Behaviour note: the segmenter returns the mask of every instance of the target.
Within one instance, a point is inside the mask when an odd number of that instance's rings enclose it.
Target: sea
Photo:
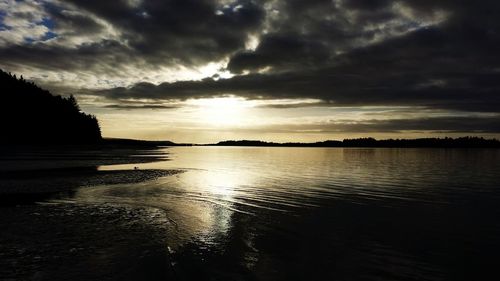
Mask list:
[[[170,224],[164,242],[171,257],[170,263],[180,278],[214,280],[492,280],[499,278],[500,254],[500,149],[303,148],[253,147],[200,147],[165,147],[169,160],[132,166],[136,169],[180,169],[182,173],[148,182],[121,186],[83,188],[71,198],[80,202],[102,202],[146,206],[164,211]],[[132,165],[112,165],[99,168],[104,170],[127,169]]]
[[[100,166],[99,171],[160,169],[177,170],[177,174],[134,183],[88,186],[28,206],[4,207],[0,216],[3,268],[3,274],[12,280],[25,278],[32,280],[500,280],[500,149],[352,148],[229,147],[194,146],[161,148],[167,159],[150,163]]]

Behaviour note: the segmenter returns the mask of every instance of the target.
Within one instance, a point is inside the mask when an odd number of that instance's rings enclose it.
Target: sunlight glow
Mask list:
[[[187,103],[195,107],[196,109],[196,114],[198,115],[202,122],[212,126],[216,126],[220,127],[241,125],[244,121],[245,117],[247,117],[247,109],[248,109],[254,106],[254,102],[242,98],[234,97],[219,97],[221,98],[198,99],[189,100]]]
[[[221,79],[228,79],[233,77],[234,75],[229,72],[230,71],[225,70],[226,64],[227,66],[228,61],[223,61],[219,62],[213,62],[201,67],[197,70],[200,75],[201,79],[211,77],[215,80]]]

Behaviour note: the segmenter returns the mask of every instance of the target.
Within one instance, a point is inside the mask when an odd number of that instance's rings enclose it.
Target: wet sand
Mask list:
[[[128,208],[124,206],[57,203],[44,203],[32,205],[21,205],[10,208],[2,208],[0,215],[0,258],[2,262],[0,268],[0,280],[164,280],[174,274],[169,261],[168,250],[161,234],[169,224],[164,214],[157,210],[144,208]]]
[[[100,171],[94,168],[74,168],[72,169],[60,169],[25,171],[12,171],[7,173],[3,173],[0,177],[0,204],[4,206],[32,203],[58,196],[71,194],[76,188],[103,185],[111,185],[118,184],[137,183],[155,179],[159,177],[172,175],[181,172],[177,170],[160,170],[156,169],[146,170],[128,170],[106,171]]]
[[[87,203],[63,202],[59,198],[66,198],[77,189],[94,186],[139,183],[182,172],[177,170],[131,170],[101,171],[97,168],[102,165],[115,164],[146,163],[165,159],[165,154],[149,148],[145,150],[115,148],[111,150],[87,150],[68,149],[60,151],[49,149],[34,151],[11,151],[0,155],[0,261],[0,280],[164,280],[173,276],[164,234],[169,225],[166,215],[163,211],[147,207],[116,205],[104,203],[97,204]]]
[[[10,148],[4,147],[0,150],[0,205],[14,205],[20,203],[34,202],[52,196],[56,193],[65,192],[70,192],[80,187],[102,185],[136,183],[155,179],[159,177],[166,176],[180,172],[178,171],[154,169],[140,170],[131,169],[110,171],[102,171],[98,168],[107,165],[147,163],[167,160],[167,154],[154,147],[118,147],[67,146],[63,147],[14,147]]]

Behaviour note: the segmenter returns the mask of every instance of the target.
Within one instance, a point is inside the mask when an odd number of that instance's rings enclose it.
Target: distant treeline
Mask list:
[[[277,143],[251,140],[225,141],[220,142],[213,145],[220,146],[255,146],[278,147],[389,147],[412,148],[424,147],[437,148],[500,148],[500,141],[493,139],[486,139],[479,137],[461,137],[459,138],[430,138],[408,139],[395,139],[377,140],[372,138],[345,139],[342,141],[330,140],[321,142],[309,143],[296,143],[292,142],[286,143]]]
[[[162,141],[140,140],[130,139],[110,138],[105,138],[102,143],[105,145],[111,145],[123,147],[128,146],[132,147],[151,146],[156,146],[154,147],[163,146],[192,146],[192,144],[180,144],[169,141]]]
[[[100,142],[102,138],[99,124],[96,117],[82,112],[75,98],[71,96],[66,98],[58,95],[54,95],[31,82],[24,80],[22,76],[18,78],[14,75],[0,70],[0,112],[1,132],[0,143],[7,144],[42,144],[46,143],[57,144],[87,144]]]

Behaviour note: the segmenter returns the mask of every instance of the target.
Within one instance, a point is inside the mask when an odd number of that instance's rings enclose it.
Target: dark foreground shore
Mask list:
[[[164,214],[156,209],[120,206],[109,204],[84,204],[58,203],[54,202],[23,205],[1,209],[0,218],[0,261],[0,280],[165,280],[174,274],[169,263],[168,249],[161,233],[170,225]]]
[[[180,172],[176,170],[130,170],[100,171],[94,168],[72,168],[70,169],[59,169],[3,172],[0,176],[0,204],[3,206],[12,206],[20,204],[28,204],[58,196],[71,194],[77,188],[101,185],[128,184],[142,182],[155,179],[159,177],[168,176]]]
[[[31,146],[3,147],[0,151],[0,205],[15,205],[21,203],[30,203],[50,197],[62,192],[70,193],[78,187],[117,184],[136,183],[155,179],[159,177],[171,175],[180,171],[162,170],[126,170],[100,171],[99,167],[110,165],[145,163],[166,160],[166,153],[152,146],[71,146],[35,147]]]
[[[164,212],[150,208],[102,203],[98,204],[64,201],[63,198],[70,198],[71,194],[82,188],[103,185],[120,185],[144,182],[181,172],[176,170],[124,170],[102,171],[97,168],[103,165],[143,163],[165,160],[166,154],[152,147],[138,149],[119,147],[104,149],[67,147],[63,149],[48,148],[38,149],[2,149],[0,156],[0,251],[0,280],[163,280],[173,274],[169,267],[168,251],[163,240],[164,235],[160,235],[169,224]]]

